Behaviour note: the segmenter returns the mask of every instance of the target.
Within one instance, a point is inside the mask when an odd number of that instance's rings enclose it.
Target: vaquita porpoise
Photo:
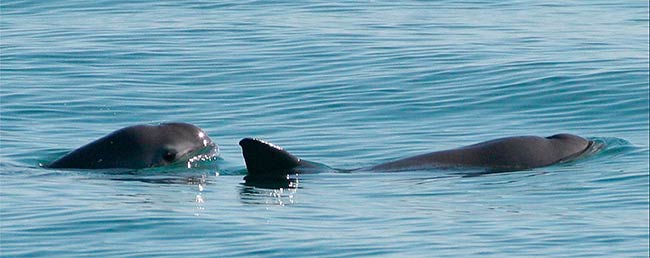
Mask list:
[[[218,147],[200,127],[186,123],[164,123],[157,125],[136,125],[123,128],[113,132],[101,138],[87,144],[67,154],[46,166],[52,168],[99,169],[119,168],[137,169],[163,166],[187,161],[194,157],[203,156],[214,156],[218,154]]]
[[[374,166],[356,169],[351,171],[374,171],[383,172],[445,168],[464,169],[462,168],[481,169],[493,172],[515,171],[547,166],[576,159],[593,149],[594,142],[572,134],[557,134],[549,137],[527,136],[521,136],[502,138],[448,150],[437,151],[384,163]],[[280,147],[259,139],[244,138],[240,142],[248,173],[246,180],[270,178],[285,178],[289,174],[310,173],[333,169],[321,164],[301,159],[286,151]]]

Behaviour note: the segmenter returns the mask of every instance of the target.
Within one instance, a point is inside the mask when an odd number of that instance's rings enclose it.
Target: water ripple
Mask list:
[[[249,1],[226,2],[184,1],[171,2],[129,1],[49,1],[17,0],[1,2],[0,129],[2,254],[8,256],[288,256],[504,256],[636,256],[648,254],[648,134],[649,122],[648,1],[537,2],[533,1],[405,1],[401,2]],[[278,143],[301,157],[341,168],[363,167],[402,157],[475,143],[493,138],[524,134],[549,135],[562,132],[578,134],[606,143],[604,151],[577,162],[530,171],[477,176],[415,171],[395,174],[329,173],[300,177],[298,186],[280,191],[242,185],[244,166],[237,141],[244,137],[259,137]],[[79,146],[129,124],[180,121],[198,124],[221,146],[222,158],[188,170],[172,168],[125,175],[106,172],[44,170],[40,166]]]

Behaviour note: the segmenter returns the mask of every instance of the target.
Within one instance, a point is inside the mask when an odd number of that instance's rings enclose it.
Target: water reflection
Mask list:
[[[207,175],[204,174],[199,176],[138,176],[120,177],[116,177],[110,178],[110,180],[117,181],[130,181],[146,183],[155,184],[169,184],[192,185],[198,185],[201,187],[205,186],[207,178]]]
[[[283,180],[245,180],[245,182],[240,185],[240,199],[242,203],[249,204],[278,205],[282,206],[296,203],[295,202],[295,195],[299,189],[298,185],[299,183],[297,178],[287,178]]]

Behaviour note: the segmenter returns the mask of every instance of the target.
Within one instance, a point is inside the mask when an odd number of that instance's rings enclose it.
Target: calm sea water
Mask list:
[[[0,158],[0,255],[4,257],[68,256],[170,256],[174,257],[291,256],[346,257],[373,256],[453,257],[472,256],[575,256],[636,257],[649,256],[649,62],[648,1],[369,1],[135,1],[4,1],[0,4],[1,75]],[[545,136],[562,132],[573,133],[607,143],[605,150],[579,162],[526,171],[469,177],[444,171],[411,171],[400,173],[329,173],[299,176],[296,188],[267,189],[243,185],[244,165],[237,141],[244,137],[261,137],[303,157],[339,168],[356,168],[421,153],[456,147],[498,137],[533,134]],[[179,120],[199,125],[221,146],[221,159],[191,168],[169,167],[122,174],[109,171],[54,170],[39,167],[67,152],[123,126]]]

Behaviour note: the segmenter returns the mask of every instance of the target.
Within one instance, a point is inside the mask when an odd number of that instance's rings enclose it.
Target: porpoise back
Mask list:
[[[527,136],[506,137],[449,150],[438,151],[397,160],[355,170],[383,172],[443,168],[477,168],[489,171],[514,171],[547,166],[575,159],[579,157],[592,146],[593,142],[578,136],[570,134],[557,134],[549,137]],[[273,144],[258,139],[246,138],[240,141],[249,176],[253,176],[257,178],[266,177],[284,177],[288,174],[295,173],[313,172],[321,168],[329,168],[329,167],[301,159],[279,147]]]

